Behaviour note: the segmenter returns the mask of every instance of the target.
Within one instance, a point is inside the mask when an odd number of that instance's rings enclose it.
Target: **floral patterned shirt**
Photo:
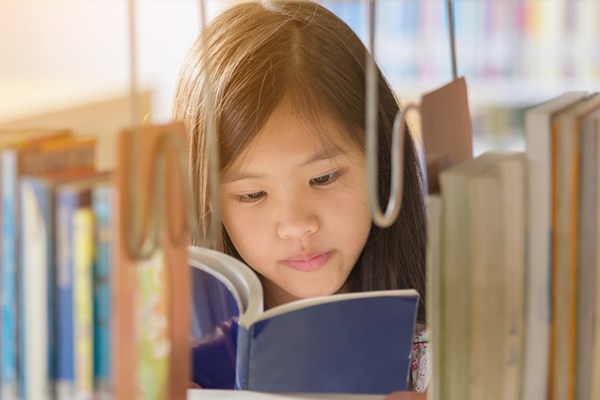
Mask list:
[[[411,357],[411,361],[409,383],[409,388],[414,391],[419,392],[425,392],[427,388],[431,375],[431,356],[429,352],[429,342],[428,333],[424,325],[417,322]]]

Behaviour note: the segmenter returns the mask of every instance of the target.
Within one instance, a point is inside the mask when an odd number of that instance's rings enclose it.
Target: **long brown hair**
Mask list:
[[[365,151],[365,71],[367,50],[352,30],[339,18],[322,6],[309,1],[261,1],[236,5],[213,20],[192,48],[179,77],[174,106],[174,118],[185,123],[190,132],[190,163],[193,189],[198,205],[204,230],[210,217],[207,154],[205,131],[206,114],[205,91],[212,97],[219,149],[221,171],[226,170],[258,133],[274,109],[285,96],[289,96],[299,111],[316,124],[320,115],[327,114],[344,125],[352,141]],[[404,150],[404,183],[402,205],[399,217],[391,227],[383,230],[373,225],[366,245],[344,287],[350,291],[414,288],[421,294],[418,319],[424,322],[426,225],[420,165],[412,137],[406,134]],[[380,203],[386,204],[390,189],[390,154],[392,125],[399,106],[387,82],[378,69],[378,126]],[[240,258],[224,229],[222,238],[216,249]]]

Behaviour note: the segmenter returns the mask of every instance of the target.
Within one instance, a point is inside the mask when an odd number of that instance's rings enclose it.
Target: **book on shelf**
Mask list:
[[[87,330],[94,331],[94,326],[87,320],[95,316],[95,310],[91,310],[88,303],[92,302],[94,286],[86,267],[86,260],[96,252],[96,241],[92,240],[91,249],[89,243],[89,233],[84,230],[76,230],[75,217],[78,213],[88,214],[92,206],[92,192],[101,187],[110,187],[111,177],[110,173],[96,173],[84,178],[68,181],[57,182],[52,191],[55,223],[54,233],[55,261],[55,313],[56,351],[55,392],[58,399],[69,399],[83,394],[77,382],[84,382],[90,379],[86,371],[95,359],[86,353],[85,343],[88,338],[83,333]],[[81,289],[77,291],[78,281]]]
[[[500,154],[500,158],[471,178],[468,187],[468,204],[470,215],[472,245],[471,286],[472,290],[471,305],[470,375],[470,399],[484,398],[513,399],[518,397],[520,385],[521,341],[523,333],[522,320],[525,251],[524,246],[525,227],[524,222],[524,154],[507,152]]]
[[[599,164],[600,160],[598,150],[599,143],[598,136],[600,125],[600,110],[596,110],[582,119],[580,127],[579,154],[580,154],[579,195],[578,238],[578,246],[577,269],[578,273],[577,292],[577,302],[579,306],[577,311],[576,366],[576,371],[592,371],[595,349],[594,332],[598,329],[595,325],[596,321],[595,311],[598,307],[596,291],[598,275],[598,238],[598,207],[600,199],[598,195]],[[577,396],[581,398],[592,398],[592,373],[579,373],[575,384]]]
[[[464,399],[508,399],[517,397],[520,389],[523,329],[522,322],[525,249],[524,245],[525,229],[523,217],[525,210],[524,183],[525,169],[524,154],[516,152],[492,151],[447,169],[440,174],[441,193],[430,197],[429,224],[431,230],[428,248],[429,282],[436,286],[439,299],[431,306],[439,311],[430,318],[439,337],[433,341],[434,373],[439,375],[433,377],[435,398]]]
[[[73,287],[74,301],[75,367],[75,392],[77,398],[93,398],[94,394],[93,349],[93,282],[92,273],[94,242],[94,216],[90,206],[77,209],[72,218],[74,251],[73,257],[74,277]]]
[[[528,248],[526,261],[527,269],[525,309],[525,348],[522,383],[523,381],[521,398],[542,400],[546,399],[548,391],[548,371],[550,344],[551,300],[549,296],[551,291],[552,239],[552,221],[551,204],[552,182],[552,143],[551,132],[553,120],[557,114],[585,97],[586,92],[569,92],[525,110],[526,159],[528,178],[526,190],[527,206],[527,240]]]
[[[257,275],[244,263],[223,253],[199,247],[189,247],[190,263],[194,267],[195,281],[204,282],[206,289],[194,301],[195,313],[203,314],[205,318],[195,330],[201,334],[194,349],[194,365],[198,361],[213,368],[211,357],[217,346],[231,350],[231,362],[235,363],[235,385],[236,389],[272,392],[290,392],[386,394],[396,390],[406,390],[419,294],[413,290],[396,290],[341,294],[294,301],[265,311],[263,307],[263,290]],[[196,375],[196,379],[210,379],[209,373]],[[219,316],[215,310],[221,310]]]
[[[15,350],[4,347],[8,370],[17,371],[19,392],[24,396],[47,396],[50,392],[55,358],[53,320],[53,262],[51,197],[47,180],[58,179],[73,179],[93,171],[93,138],[75,138],[67,134],[59,133],[20,142],[7,146],[0,151],[2,174],[2,186],[3,251],[6,262],[3,269],[3,285],[15,287],[17,295],[6,298],[5,305],[18,311],[11,322],[17,327],[16,335],[18,346],[14,355],[9,354]],[[6,392],[14,394],[16,382],[6,380]],[[73,157],[64,157],[64,148],[71,148]],[[77,149],[72,148],[73,143],[77,143]],[[10,366],[9,361],[15,362]]]
[[[443,310],[443,305],[440,301],[441,296],[440,277],[441,252],[442,240],[442,200],[440,194],[429,194],[427,202],[427,237],[426,260],[426,283],[427,325],[430,336],[429,348],[431,363],[431,377],[427,390],[427,394],[430,400],[439,400],[441,391],[441,371],[440,367],[443,362],[441,355],[440,339],[442,334],[441,317]]]
[[[94,215],[94,243],[95,247],[93,265],[93,305],[94,331],[93,335],[94,347],[93,363],[95,392],[98,399],[110,399],[112,386],[111,365],[112,332],[111,317],[113,308],[112,297],[112,277],[115,273],[116,267],[113,262],[113,242],[111,231],[114,225],[113,216],[113,203],[115,195],[115,187],[110,183],[95,186],[91,190],[91,204]]]
[[[501,256],[504,270],[499,279],[503,280],[504,292],[500,294],[505,298],[503,320],[504,338],[499,339],[504,341],[504,351],[502,355],[502,364],[505,368],[503,392],[506,400],[519,398],[522,384],[523,344],[525,335],[523,306],[525,297],[526,267],[526,206],[525,187],[527,180],[525,157],[523,153],[514,153],[499,163],[496,173],[499,174],[499,185],[501,189],[501,211],[502,218],[500,235],[502,239],[503,249]]]
[[[3,293],[3,299],[0,309],[1,330],[0,334],[2,346],[0,375],[1,389],[1,398],[15,398],[18,394],[18,372],[17,368],[18,350],[17,344],[18,324],[17,274],[19,270],[20,257],[17,226],[19,222],[17,216],[20,206],[18,194],[18,178],[20,171],[18,153],[28,147],[36,147],[42,141],[70,135],[69,131],[59,130],[32,130],[2,129],[0,133],[0,175],[1,209],[0,216],[2,227],[2,238],[0,244],[2,251],[2,267],[0,271],[1,292]]]
[[[470,399],[545,399],[548,395],[555,399],[594,398],[600,394],[600,385],[595,378],[600,370],[600,353],[598,324],[600,304],[596,291],[600,286],[597,249],[600,225],[598,217],[600,164],[598,157],[600,126],[600,95],[583,92],[570,92],[525,110],[527,148],[524,153],[492,151],[444,170],[440,173],[441,193],[429,197],[428,283],[439,296],[439,300],[430,297],[431,326],[441,337],[433,340],[434,371],[432,393],[437,398]]]
[[[127,399],[145,397],[183,399],[189,384],[189,269],[187,261],[188,230],[184,214],[182,160],[187,158],[171,145],[175,136],[184,141],[185,133],[180,123],[164,126],[147,126],[140,129],[140,144],[133,143],[133,135],[122,132],[118,167],[115,172],[96,172],[95,138],[75,135],[68,131],[1,131],[0,136],[1,205],[3,264],[1,271],[3,293],[2,312],[2,398],[108,398]],[[127,246],[130,208],[136,212],[145,212],[143,220],[155,225],[158,247],[144,256],[133,254]],[[128,204],[129,190],[139,190],[136,204]],[[162,207],[164,219],[158,220],[155,205]],[[132,146],[140,157],[130,158]],[[162,176],[163,184],[156,183],[156,176]],[[132,169],[137,170],[132,180],[129,174]],[[154,189],[161,197],[153,198]]]
[[[580,130],[580,122],[587,115],[600,108],[600,95],[595,94],[585,98],[557,114],[553,122],[552,129],[553,160],[552,165],[552,216],[553,238],[552,269],[552,310],[550,368],[549,378],[553,397],[558,400],[574,398],[576,377],[577,296],[578,291],[577,246],[578,240],[579,190],[580,154],[579,150]]]

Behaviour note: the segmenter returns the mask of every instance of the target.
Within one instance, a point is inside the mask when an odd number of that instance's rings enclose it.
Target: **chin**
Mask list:
[[[309,290],[300,290],[291,292],[291,294],[299,299],[304,299],[317,297],[328,296],[338,292],[338,289],[333,287],[329,288],[319,288],[315,289],[313,288]]]

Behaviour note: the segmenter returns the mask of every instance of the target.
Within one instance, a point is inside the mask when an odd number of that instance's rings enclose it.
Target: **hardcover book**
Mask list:
[[[347,293],[299,300],[263,311],[263,289],[257,276],[246,264],[230,256],[213,250],[196,247],[189,247],[189,260],[194,269],[194,318],[197,343],[206,359],[198,362],[213,365],[218,360],[214,356],[216,345],[225,336],[234,337],[235,343],[225,346],[235,365],[235,389],[269,392],[386,394],[396,390],[406,390],[419,295],[413,289]],[[194,371],[195,380],[211,379]],[[199,292],[198,285],[203,282],[205,290]]]

